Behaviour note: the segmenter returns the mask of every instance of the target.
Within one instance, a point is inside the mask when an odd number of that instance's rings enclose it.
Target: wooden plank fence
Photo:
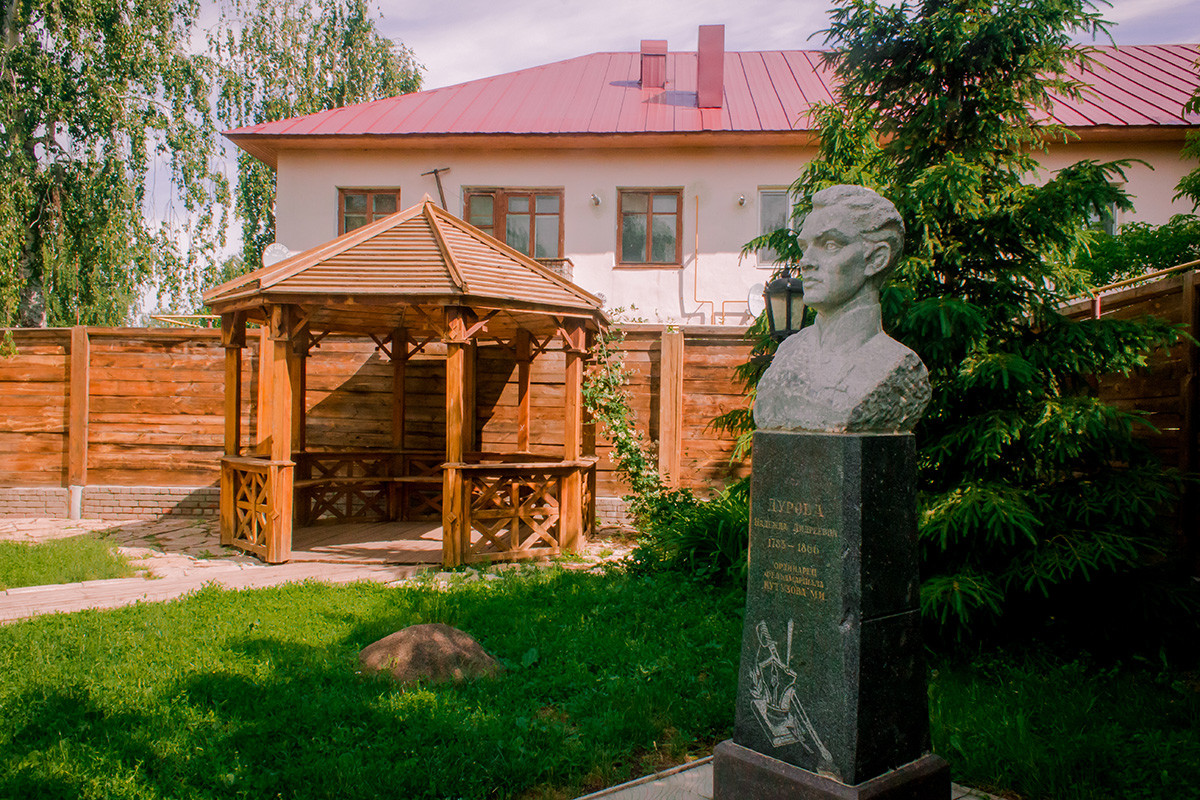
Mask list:
[[[1104,375],[1097,378],[1098,396],[1121,408],[1142,411],[1153,429],[1139,425],[1135,433],[1169,465],[1194,474],[1200,469],[1200,407],[1200,350],[1194,338],[1183,337],[1173,348],[1154,353],[1148,366],[1126,375]],[[1079,319],[1091,317],[1133,319],[1149,314],[1179,325],[1193,337],[1200,336],[1200,301],[1195,264],[1187,271],[1165,276],[1147,283],[1103,293],[1072,304],[1064,310],[1068,317]],[[1195,486],[1189,485],[1185,491],[1178,522],[1181,544],[1194,575],[1200,575],[1200,510]]]
[[[77,328],[11,331],[17,354],[0,358],[0,487],[133,486],[210,486],[216,483],[222,450],[224,359],[218,331],[192,328]],[[703,491],[748,473],[748,463],[730,463],[733,441],[710,428],[712,418],[747,404],[733,373],[749,352],[738,327],[627,325],[624,354],[632,375],[628,390],[638,427],[657,450],[660,469],[671,484]],[[391,446],[391,366],[368,340],[329,337],[307,362],[308,448],[386,448]],[[1098,376],[1099,395],[1121,407],[1142,410],[1156,430],[1138,432],[1169,463],[1193,472],[1200,468],[1198,432],[1200,395],[1200,348],[1186,340],[1154,357],[1151,366],[1127,376]],[[503,452],[515,448],[519,405],[516,358],[503,348],[480,346],[477,351],[476,447]],[[444,355],[435,343],[406,367],[406,448],[441,451],[445,444]],[[1099,303],[1101,315],[1128,319],[1150,313],[1200,331],[1200,303],[1195,270],[1103,295]],[[563,354],[549,351],[533,361],[530,400],[533,410],[530,434],[531,450],[552,453],[562,448]],[[597,495],[616,498],[627,491],[614,473],[610,445],[600,436]],[[250,335],[241,378],[248,398],[257,397],[257,337]],[[240,426],[244,447],[254,442],[255,403],[245,406]],[[1074,319],[1094,315],[1096,302],[1084,299],[1064,309]]]
[[[0,358],[0,487],[138,486],[195,487],[216,485],[223,451],[225,362],[219,331],[193,328],[76,328],[10,330],[17,354]],[[749,354],[740,327],[689,327],[678,330],[649,325],[628,326],[625,353],[633,375],[628,389],[640,429],[658,450],[659,464],[672,484],[704,490],[748,472],[748,465],[728,462],[734,443],[708,427],[714,416],[745,404],[732,370]],[[392,367],[369,340],[329,337],[308,359],[306,402],[308,413],[307,445],[311,450],[392,447],[391,415]],[[482,345],[477,350],[476,447],[495,452],[515,449],[518,432],[518,363],[511,351]],[[445,446],[444,345],[435,345],[409,362],[405,372],[406,406],[405,447],[440,452]],[[563,447],[564,354],[551,351],[532,361],[530,449],[555,454]],[[246,398],[240,426],[243,448],[254,443],[258,375],[257,336],[248,336],[241,378]],[[599,437],[598,496],[619,496],[626,491],[613,471],[608,442]]]
[[[1197,406],[1200,401],[1200,349],[1193,340],[1183,336],[1171,349],[1153,353],[1148,366],[1126,375],[1103,375],[1096,378],[1099,397],[1123,409],[1140,410],[1153,429],[1139,425],[1137,433],[1167,464],[1193,472],[1200,468]],[[1152,315],[1184,327],[1193,337],[1200,333],[1200,306],[1195,269],[1128,288],[1122,289],[1072,303],[1063,310],[1068,317],[1078,319],[1093,317],[1131,319]]]

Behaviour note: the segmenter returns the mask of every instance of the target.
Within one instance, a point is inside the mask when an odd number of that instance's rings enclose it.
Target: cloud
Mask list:
[[[671,50],[695,50],[698,25],[725,23],[728,50],[802,49],[823,47],[823,37],[812,35],[827,26],[829,2],[784,3],[777,0],[604,0],[595,3],[566,0],[521,0],[505,3],[489,0],[446,0],[429,3],[403,3],[381,0],[383,33],[409,46],[427,69],[425,88],[434,88],[601,51],[636,51],[642,38],[667,38]],[[1200,0],[1117,0],[1109,7],[1098,8],[1113,24],[1113,36],[1121,45],[1200,41]]]
[[[605,2],[567,3],[560,0],[530,0],[518,3],[499,3],[492,0],[461,0],[457,2],[422,4],[420,8],[393,9],[383,4],[382,32],[408,45],[427,68],[425,86],[433,88],[600,51],[635,51],[641,39],[667,38],[671,50],[695,50],[698,25],[725,23],[727,50],[792,49],[821,46],[819,41],[807,38],[826,24],[825,7],[816,3],[792,4],[769,0],[748,0],[736,4],[725,0],[658,0],[609,0]]]

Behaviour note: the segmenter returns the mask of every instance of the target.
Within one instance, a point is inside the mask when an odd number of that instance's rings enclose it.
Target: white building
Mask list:
[[[451,211],[537,258],[568,261],[573,280],[614,308],[635,306],[648,322],[742,324],[750,321],[747,299],[771,274],[770,254],[740,255],[744,244],[761,232],[779,227],[787,214],[786,188],[816,151],[806,112],[813,103],[831,101],[831,76],[817,51],[724,52],[724,26],[701,26],[698,52],[668,52],[665,41],[643,40],[640,52],[597,53],[512,73],[227,132],[234,143],[278,170],[277,239],[293,251],[307,249],[377,217],[433,197]],[[1079,137],[1041,157],[1050,170],[1084,159],[1136,158],[1125,187],[1133,196],[1137,211],[1114,220],[1160,223],[1190,207],[1171,200],[1176,182],[1193,166],[1179,158],[1185,132],[1200,125],[1200,115],[1183,116],[1182,106],[1198,82],[1194,68],[1200,45],[1101,48],[1099,59],[1109,70],[1086,74],[1096,94],[1085,102],[1057,104],[1054,117]]]

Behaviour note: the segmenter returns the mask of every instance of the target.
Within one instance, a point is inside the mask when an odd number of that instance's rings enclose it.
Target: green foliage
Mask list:
[[[188,50],[199,7],[195,1],[142,0],[134,6],[120,0],[28,0],[5,3],[0,61],[0,118],[5,135],[0,142],[0,325],[120,324],[125,321],[145,286],[162,278],[167,299],[188,295],[203,282],[205,261],[222,243],[223,220],[208,199],[227,195],[226,180],[211,167],[216,156],[215,132],[208,109],[211,64]],[[183,206],[174,210],[188,221],[172,226],[154,224],[145,218],[145,208],[153,199],[151,162],[165,163]],[[191,242],[185,257],[175,242],[181,233]]]
[[[622,326],[614,323],[596,339],[591,355],[592,364],[585,377],[582,390],[585,411],[595,419],[599,431],[608,438],[613,447],[612,456],[618,473],[630,488],[634,502],[661,494],[665,489],[654,458],[642,433],[638,428],[628,393],[629,375],[622,348],[626,335]],[[611,314],[615,316],[621,312],[619,308]]]
[[[36,543],[0,541],[0,590],[22,587],[126,577],[132,575],[133,571],[125,558],[121,556],[112,543],[90,533],[78,536]]]
[[[1200,210],[1200,166],[1198,166],[1184,176],[1176,186],[1177,193],[1173,199],[1188,198],[1193,202],[1193,211]],[[1200,132],[1194,131],[1189,131],[1181,154],[1184,159],[1200,159]],[[1193,114],[1200,114],[1200,88],[1197,88],[1185,104],[1183,112]],[[1200,70],[1200,62],[1196,62],[1196,68]]]
[[[1089,274],[1089,282],[1097,287],[1195,261],[1200,260],[1200,216],[1176,215],[1166,224],[1155,226],[1139,222],[1124,224],[1117,235],[1096,234],[1087,252],[1080,255],[1075,265]]]
[[[981,656],[968,663],[936,661],[929,692],[934,751],[953,763],[955,782],[987,791],[1031,800],[1070,797],[1078,800],[1151,799],[1193,795],[1200,782],[1200,740],[1194,734],[1200,718],[1200,694],[1195,676],[1149,666],[1101,666],[1089,661],[1019,654]]]
[[[978,632],[1004,615],[1012,625],[1051,617],[1077,589],[1118,576],[1132,577],[1164,554],[1162,514],[1175,500],[1179,479],[1156,465],[1131,436],[1141,417],[1096,400],[1091,376],[1144,367],[1153,348],[1174,343],[1179,332],[1160,320],[1068,322],[1056,310],[1063,300],[1084,290],[1089,281],[1072,261],[1092,240],[1087,214],[1112,204],[1128,210],[1130,200],[1112,184],[1123,176],[1124,163],[1079,162],[1038,183],[1033,151],[1067,135],[1037,121],[1033,112],[1049,107],[1051,95],[1077,97],[1082,87],[1069,72],[1089,63],[1088,48],[1070,44],[1072,35],[1101,33],[1105,25],[1086,0],[1047,0],[999,4],[977,0],[884,5],[866,0],[844,0],[833,10],[827,35],[841,89],[837,104],[820,108],[821,151],[792,188],[799,199],[835,183],[862,183],[894,201],[907,223],[906,255],[881,297],[887,331],[916,351],[928,367],[934,396],[917,432],[924,615],[951,638]]]
[[[592,364],[585,378],[582,389],[585,410],[594,418],[600,432],[607,437],[613,447],[611,455],[618,473],[630,489],[629,510],[643,529],[666,524],[699,503],[690,490],[667,487],[658,471],[656,457],[637,425],[626,388],[630,380],[622,348],[626,332],[617,324],[613,324],[597,338],[591,353]],[[619,316],[624,309],[616,309],[610,316]]]
[[[380,35],[376,29],[376,10],[369,0],[230,0],[222,5],[221,22],[209,36],[209,47],[221,70],[216,113],[222,125],[238,127],[287,118],[419,90],[422,70],[409,49]],[[261,263],[262,250],[275,238],[275,171],[245,152],[239,152],[235,209],[242,221],[243,241],[242,263],[248,270]]]
[[[592,352],[592,365],[584,381],[583,392],[585,408],[611,443],[616,470],[632,491],[626,498],[641,535],[631,563],[634,574],[671,570],[685,572],[711,582],[744,585],[748,528],[748,483],[740,482],[704,502],[689,490],[668,487],[663,482],[652,453],[636,423],[627,392],[629,377],[622,348],[626,332],[615,324],[598,337]]]
[[[747,575],[749,516],[749,480],[744,479],[717,493],[713,498],[703,501],[687,496],[692,502],[660,503],[656,513],[645,520],[642,529],[643,536],[632,555],[634,570],[669,569],[691,575],[703,581],[740,589],[745,587]]]
[[[552,569],[506,571],[499,580],[467,582],[453,587],[307,584],[238,593],[208,588],[175,602],[143,604],[111,611],[48,616],[0,627],[0,794],[15,798],[377,798],[490,798],[575,797],[702,755],[731,734],[741,628],[735,599],[673,576],[596,575]],[[501,676],[472,683],[404,687],[359,673],[358,651],[409,624],[449,623],[473,635],[506,668]]]

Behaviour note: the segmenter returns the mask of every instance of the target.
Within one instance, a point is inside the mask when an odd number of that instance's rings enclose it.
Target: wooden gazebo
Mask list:
[[[293,524],[309,525],[322,520],[406,520],[412,515],[441,513],[444,565],[557,554],[577,548],[594,520],[595,443],[584,439],[581,389],[585,357],[592,335],[606,324],[599,299],[426,200],[420,204],[208,291],[203,299],[221,317],[226,359],[225,448],[221,472],[221,539],[273,563],[290,559]],[[306,448],[306,363],[314,347],[330,335],[369,337],[392,365],[391,449],[347,450]],[[515,447],[508,452],[480,452],[476,436],[476,351],[479,346],[503,347],[515,360],[518,404]],[[405,448],[405,370],[416,355],[429,359],[433,351],[445,358],[445,452]],[[565,354],[562,453],[531,450],[530,364],[539,354],[560,347]],[[260,325],[259,385],[255,437],[242,451],[242,358],[248,322]]]

